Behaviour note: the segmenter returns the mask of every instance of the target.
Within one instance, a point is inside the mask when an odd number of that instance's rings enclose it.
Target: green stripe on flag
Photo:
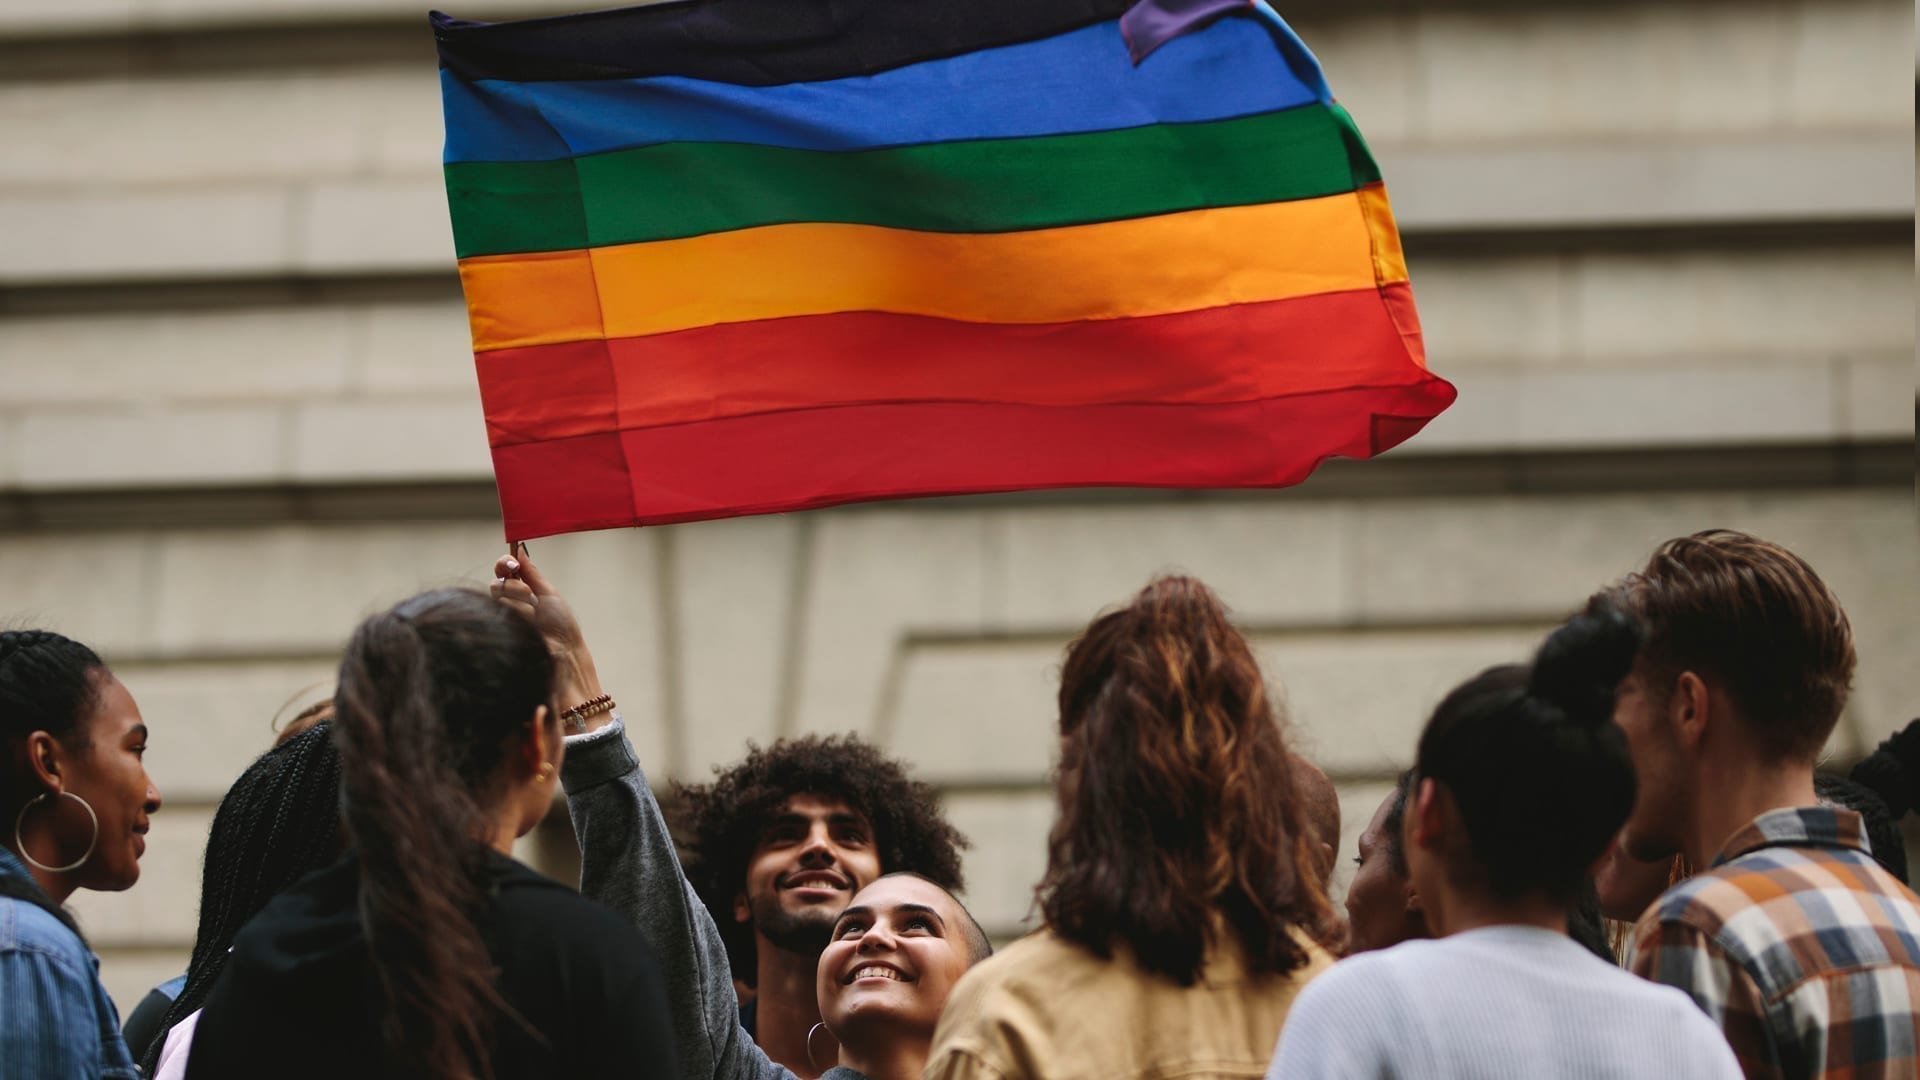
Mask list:
[[[448,164],[445,169],[458,256],[537,252],[680,238],[767,225],[807,222],[862,224],[936,232],[983,233],[1060,227],[1192,210],[1314,198],[1350,191],[1379,180],[1378,168],[1343,108],[1311,106],[1208,123],[1155,125],[1085,134],[937,143],[861,151],[812,151],[730,143],[670,143],[558,161]]]

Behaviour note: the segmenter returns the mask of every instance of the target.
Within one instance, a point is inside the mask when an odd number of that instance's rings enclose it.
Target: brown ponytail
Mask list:
[[[336,733],[342,764],[345,818],[361,864],[358,907],[379,992],[388,1062],[395,1073],[449,1080],[488,1075],[492,1025],[507,1009],[494,984],[493,964],[474,921],[482,900],[487,786],[537,707],[550,702],[553,663],[531,623],[478,593],[449,589],[416,597],[361,624],[345,651],[336,692]]]

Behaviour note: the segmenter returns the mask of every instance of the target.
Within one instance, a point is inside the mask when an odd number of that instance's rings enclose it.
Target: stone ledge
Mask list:
[[[1913,219],[1913,136],[1904,130],[1830,135],[1787,132],[1761,139],[1685,142],[1664,140],[1582,144],[1498,143],[1469,147],[1386,146],[1380,153],[1403,230],[1410,234],[1466,234],[1909,220]],[[320,277],[375,273],[450,274],[455,261],[441,178],[426,174],[177,186],[18,191],[0,202],[0,286],[205,278]]]
[[[489,481],[492,467],[476,391],[469,388],[454,392],[230,402],[170,401],[78,403],[0,410],[0,491],[44,493],[120,490]],[[1461,398],[1425,431],[1390,454],[1392,458],[1769,446],[1821,447],[1912,441],[1913,371],[1906,356],[1873,355],[1827,359],[1675,360],[1656,365],[1541,368],[1465,367],[1449,374]]]

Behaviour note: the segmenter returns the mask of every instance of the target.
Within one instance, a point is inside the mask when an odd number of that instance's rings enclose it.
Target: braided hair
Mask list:
[[[84,745],[86,732],[82,722],[96,706],[101,677],[107,667],[90,647],[54,632],[42,630],[0,630],[0,751],[0,814],[9,824],[28,800],[39,794],[32,778],[14,772],[10,763],[26,760],[19,748],[33,733],[43,731],[69,745]],[[11,875],[0,878],[0,897],[16,899],[47,912],[84,941],[77,924],[65,909],[52,901],[31,879]]]
[[[328,721],[322,721],[291,737],[255,760],[239,777],[221,801],[210,828],[204,864],[199,924],[185,985],[168,1010],[155,1038],[144,1051],[143,1066],[148,1075],[154,1074],[167,1031],[201,1007],[225,965],[235,936],[272,898],[305,875],[330,863],[340,853],[340,760]]]

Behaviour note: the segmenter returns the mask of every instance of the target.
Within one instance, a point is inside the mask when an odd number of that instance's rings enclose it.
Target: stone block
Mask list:
[[[153,562],[142,569],[158,584],[158,619],[152,648],[166,656],[191,657],[208,653],[235,656],[334,655],[363,616],[425,589],[455,585],[484,586],[491,578],[492,560],[504,550],[496,522],[424,523],[300,526],[170,531],[161,535]]]
[[[948,819],[972,841],[972,849],[965,854],[963,866],[968,885],[964,899],[970,911],[997,943],[1003,944],[1039,926],[1038,913],[1033,904],[1033,891],[1046,871],[1046,837],[1054,819],[1054,798],[1050,787],[1028,791],[988,794],[950,794],[945,801]]]
[[[1451,378],[1460,391],[1460,400],[1406,447],[1415,453],[1503,450],[1573,450],[1828,441],[1840,434],[1843,416],[1835,398],[1836,374],[1824,361],[1806,363],[1755,362],[1738,366],[1728,363],[1670,364],[1658,367],[1558,371],[1470,369]]]
[[[1469,366],[1550,365],[1565,356],[1570,348],[1567,286],[1572,259],[1554,256],[1495,256],[1417,259],[1412,264],[1413,282],[1430,362],[1437,371],[1450,374]]]
[[[1546,134],[1643,135],[1652,132],[1761,130],[1774,125],[1778,110],[1774,88],[1784,26],[1771,5],[1704,6],[1609,5],[1602,7],[1427,11],[1412,16],[1414,47],[1424,79],[1420,87],[1427,109],[1425,136],[1433,141],[1497,139]]]
[[[457,397],[420,399],[368,399],[304,404],[293,409],[290,473],[299,480],[333,482],[345,480],[485,479],[491,476],[491,463],[476,384]]]
[[[132,25],[140,0],[14,0],[0,9],[0,38],[17,35],[54,34],[82,32],[111,32],[123,30]]]
[[[225,484],[266,481],[284,475],[283,417],[275,406],[203,404],[138,406],[35,410],[19,417],[17,481],[22,488],[50,489],[161,484]]]
[[[246,309],[97,313],[0,319],[0,354],[16,358],[7,371],[7,401],[14,407],[98,402],[259,400],[310,397],[344,391],[352,348],[352,312],[340,307],[302,306]]]
[[[991,542],[985,516],[968,511],[852,509],[808,516],[814,532],[797,664],[799,674],[782,733],[851,731],[869,733],[884,711],[884,688],[906,638],[913,634],[976,630],[985,623],[990,585]]]
[[[152,535],[141,531],[61,532],[0,534],[0,560],[14,569],[4,602],[0,602],[0,627],[52,629],[93,646],[112,664],[118,655],[139,653],[149,648],[155,616],[156,587],[152,575]]]
[[[1630,496],[1505,496],[1414,499],[1361,507],[1360,562],[1363,620],[1539,621],[1559,619],[1582,603],[1594,589],[1640,566],[1659,540],[1726,523],[1740,501],[1721,496],[1639,494]]]
[[[347,174],[361,166],[366,119],[380,109],[406,109],[408,96],[435,100],[431,77],[406,80],[410,94],[391,93],[394,79],[382,71],[361,69],[342,74],[311,74],[277,69],[191,75],[183,77],[27,82],[0,88],[0,115],[8,115],[14,148],[0,164],[0,184],[60,188],[109,182],[124,187]]]
[[[1354,609],[1351,516],[1340,507],[1296,502],[1255,506],[1174,501],[1117,506],[1061,506],[1007,511],[999,515],[998,534],[1004,547],[1004,576],[997,581],[995,608],[1011,629],[1076,632],[1105,607],[1125,602],[1159,572],[1183,571],[1204,579],[1243,620],[1346,618]]]
[[[295,264],[299,269],[344,273],[452,271],[455,257],[443,182],[437,174],[396,179],[318,181],[303,191],[299,201]]]
[[[778,736],[783,678],[791,675],[798,643],[790,635],[799,582],[799,519],[788,515],[695,523],[673,528],[676,572],[672,581],[685,726],[682,758],[676,765],[676,775],[698,780],[710,777],[712,768],[738,761],[750,739],[766,746]]]
[[[197,925],[203,855],[214,808],[206,804],[166,806],[163,793],[162,809],[151,817],[146,851],[141,860],[140,882],[126,891],[111,893],[78,890],[68,902],[95,948],[126,947],[191,947]]]
[[[287,267],[289,256],[289,193],[274,184],[237,186],[10,194],[0,202],[0,234],[9,239],[0,249],[0,284],[180,277],[243,275]]]
[[[1337,14],[1317,13],[1289,21],[1316,56],[1342,104],[1352,115],[1369,141],[1398,142],[1418,137],[1423,104],[1417,95],[1418,73],[1408,21],[1398,14],[1344,11]]]
[[[1459,683],[1494,664],[1526,661],[1551,626],[1545,622],[1530,626],[1482,629],[1469,626],[1342,633],[1256,634],[1253,640],[1263,670],[1284,701],[1294,748],[1321,766],[1330,775],[1388,776],[1412,760],[1419,732],[1442,697]]]
[[[1752,364],[1739,367],[1667,365],[1657,369],[1562,372],[1529,375],[1524,381],[1517,435],[1522,446],[1585,447],[1635,447],[1664,444],[1762,443],[1828,440],[1836,435],[1833,376],[1825,364]]]
[[[910,648],[900,663],[892,711],[882,722],[889,750],[915,765],[916,774],[937,783],[1044,783],[1057,758],[1059,673],[1066,637],[1056,641],[968,642],[925,644]]]
[[[145,662],[117,665],[114,670],[136,700],[152,733],[145,761],[150,775],[168,804],[217,804],[237,777],[258,756],[272,747],[277,731],[303,707],[330,696],[339,663],[336,655],[317,655],[312,661],[226,662]]]
[[[589,642],[603,686],[616,700],[637,755],[656,781],[665,779],[681,755],[682,720],[669,710],[659,533],[653,530],[614,530],[545,538],[530,545],[529,555],[570,604]],[[487,522],[479,550],[487,560],[481,573],[490,579],[492,560],[504,551],[497,522]]]
[[[1904,245],[1823,249],[1783,249],[1733,253],[1713,250],[1679,253],[1590,255],[1573,263],[1572,339],[1586,357],[1598,358],[1793,355],[1829,356],[1844,352],[1913,350],[1914,268]]]
[[[473,394],[477,381],[466,310],[459,301],[373,305],[360,314],[365,323],[365,353],[360,359],[357,382],[368,392],[374,395],[408,393]]]
[[[1841,404],[1844,410],[1842,432],[1855,440],[1911,439],[1914,435],[1916,385],[1914,357],[1909,354],[1885,357],[1852,359],[1842,365],[1845,387]]]
[[[17,435],[20,424],[16,417],[0,412],[0,489],[10,489],[18,485],[18,456]]]
[[[1537,139],[1477,143],[1463,140],[1379,148],[1382,170],[1394,195],[1395,217],[1407,233],[1719,225],[1780,222],[1897,221],[1910,218],[1913,205],[1911,144],[1904,131],[1788,133],[1748,137],[1706,136],[1670,141],[1585,138],[1560,142]]]
[[[1913,118],[1910,90],[1917,58],[1908,51],[1914,35],[1914,13],[1903,0],[1801,0],[1793,6],[1789,56],[1784,65],[1787,118],[1794,124],[1808,126],[1911,126]]]

